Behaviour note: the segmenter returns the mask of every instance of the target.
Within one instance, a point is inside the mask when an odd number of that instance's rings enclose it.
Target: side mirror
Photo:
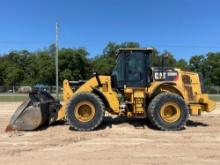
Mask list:
[[[97,74],[97,72],[95,71],[93,71],[93,76],[96,76]]]

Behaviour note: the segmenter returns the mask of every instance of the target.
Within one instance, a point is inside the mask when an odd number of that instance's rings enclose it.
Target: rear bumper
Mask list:
[[[195,102],[190,102],[189,104],[190,114],[193,115],[200,115],[202,111],[210,112],[214,110],[215,110],[216,106],[216,103],[212,100],[209,99],[208,94],[202,94],[198,96],[196,100],[199,100]]]
[[[203,105],[204,105],[204,109],[202,110],[209,112],[213,111],[216,107],[216,104],[213,100],[209,99],[208,94],[202,94],[199,100],[199,103]]]

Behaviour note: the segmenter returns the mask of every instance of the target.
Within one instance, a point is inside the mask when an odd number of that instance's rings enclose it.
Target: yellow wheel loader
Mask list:
[[[147,118],[155,128],[162,130],[179,130],[184,127],[188,119],[189,115],[200,115],[202,111],[210,112],[215,109],[215,103],[207,97],[209,96],[203,93],[202,85],[198,74],[164,66],[165,56],[160,66],[156,67],[151,67],[150,55],[154,49],[148,48],[122,48],[118,50],[116,65],[111,76],[106,76],[95,74],[89,80],[85,81],[81,80],[77,81],[72,81],[64,80],[63,85],[63,104],[56,100],[46,92],[42,91],[35,91],[30,93],[30,98],[20,106],[12,117],[6,131],[15,130],[34,130],[43,125],[49,125],[55,121],[66,120],[75,130],[84,131],[88,131],[96,129],[102,122],[106,111],[111,114],[133,118]]]

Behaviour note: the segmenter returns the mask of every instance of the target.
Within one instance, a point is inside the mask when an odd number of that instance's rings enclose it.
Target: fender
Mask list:
[[[109,102],[108,102],[106,97],[98,88],[94,87],[92,87],[93,91],[92,92],[98,96],[99,96],[101,100],[102,100],[105,105],[105,106],[108,110],[110,107]]]
[[[161,82],[159,83],[155,86],[154,87],[152,90],[152,92],[150,92],[150,97],[155,97],[153,96],[157,95],[157,91],[163,89],[161,90],[167,91],[178,94],[179,95],[183,98],[184,98],[184,93],[182,93],[180,89],[177,88],[181,88],[176,84],[178,83],[172,82]]]

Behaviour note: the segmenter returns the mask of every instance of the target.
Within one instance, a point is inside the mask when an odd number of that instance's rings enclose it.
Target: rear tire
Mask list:
[[[93,130],[99,126],[103,120],[105,112],[105,110],[104,105],[101,99],[96,95],[92,93],[83,92],[83,93],[76,94],[69,102],[69,104],[67,107],[67,119],[69,123],[75,130],[84,131],[88,131]]]
[[[169,131],[174,130],[178,130],[182,129],[185,125],[188,119],[189,115],[189,111],[187,106],[183,98],[176,94],[171,93],[167,92],[165,92],[156,96],[150,103],[147,110],[148,117],[152,125],[161,130]]]

